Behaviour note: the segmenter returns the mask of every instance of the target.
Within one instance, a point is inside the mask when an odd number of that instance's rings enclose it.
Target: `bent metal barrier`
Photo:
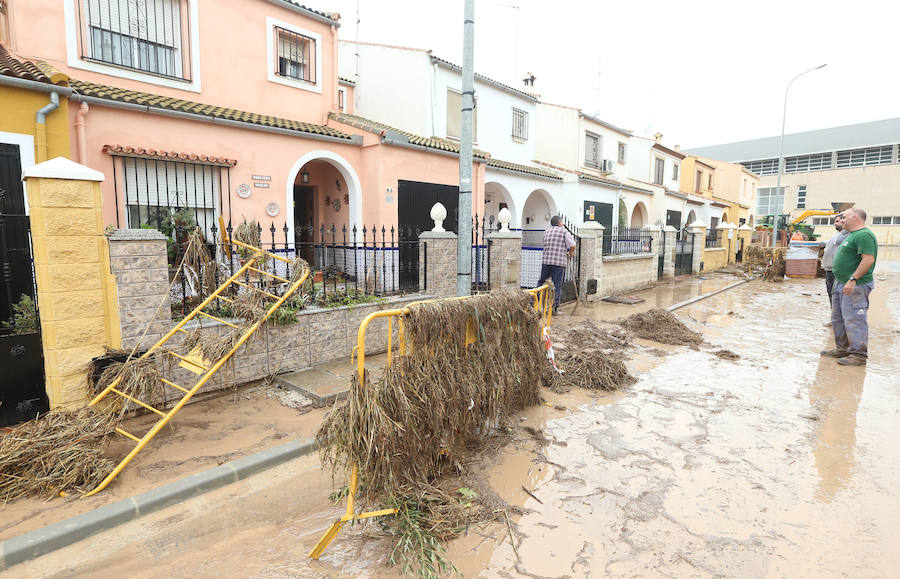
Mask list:
[[[116,426],[115,431],[137,443],[135,447],[98,486],[83,496],[90,496],[104,489],[173,417],[213,376],[281,305],[305,282],[309,274],[309,268],[293,283],[288,279],[266,271],[263,264],[266,258],[291,263],[288,259],[227,237],[226,242],[244,248],[253,254],[246,263],[142,355],[138,359],[145,359],[158,352],[182,361],[180,365],[200,377],[188,388],[163,378],[159,378],[163,384],[182,393],[182,397],[167,413],[161,410],[118,389],[122,379],[121,374],[90,402],[88,406],[94,406],[109,395],[116,395],[158,415],[160,419],[141,438]],[[215,300],[223,300],[233,304],[233,299],[223,295],[229,286],[241,286],[247,290],[261,293],[269,306],[263,317],[243,331],[231,349],[217,360],[207,360],[194,351],[185,356],[164,347],[178,333],[189,333],[183,327],[190,321],[198,317],[208,318],[235,329],[240,328],[236,325],[202,310]],[[239,281],[240,277],[252,272],[287,285],[284,293],[279,297],[252,284]]]
[[[356,354],[358,379],[361,385],[365,384],[365,346],[366,330],[372,321],[379,318],[387,318],[387,361],[389,367],[392,361],[394,347],[393,340],[393,321],[396,317],[398,326],[397,349],[400,356],[405,355],[404,318],[412,306],[439,300],[424,300],[413,302],[401,309],[384,310],[372,313],[362,320],[358,330],[357,343],[351,354],[351,361]],[[318,559],[346,522],[398,513],[396,508],[384,509],[354,514],[354,503],[358,482],[358,465],[354,465],[351,471],[347,495],[347,505],[345,514],[331,524],[309,554],[310,559]],[[542,332],[551,325],[554,296],[548,283],[539,287],[525,291],[532,295],[534,309],[540,313],[542,321]],[[476,342],[474,324],[467,324],[465,345]],[[445,298],[447,300],[460,300],[469,299],[470,295],[461,297]],[[541,336],[535,338],[540,340]]]

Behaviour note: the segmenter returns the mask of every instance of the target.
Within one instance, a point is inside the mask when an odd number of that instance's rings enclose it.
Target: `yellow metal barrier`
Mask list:
[[[145,359],[157,351],[181,360],[181,365],[202,376],[189,388],[185,388],[168,380],[162,379],[163,383],[181,392],[184,396],[167,412],[160,411],[148,403],[123,393],[116,388],[122,381],[121,375],[117,378],[90,402],[88,406],[94,406],[110,394],[115,395],[138,404],[161,416],[151,429],[140,438],[117,427],[116,432],[136,442],[136,446],[97,487],[83,496],[90,496],[106,488],[128,464],[194,395],[201,388],[209,381],[212,377],[281,305],[305,282],[309,274],[308,268],[301,278],[287,287],[283,295],[279,297],[255,287],[237,281],[242,275],[251,270],[279,281],[288,281],[254,266],[263,256],[290,264],[290,260],[241,242],[231,239],[226,242],[242,247],[252,252],[253,256],[235,273],[173,328],[143,354],[139,359]],[[201,311],[217,298],[231,301],[220,294],[231,285],[241,285],[249,291],[259,291],[275,300],[268,309],[264,316],[244,331],[231,349],[218,360],[207,362],[194,355],[183,356],[163,347],[178,332],[187,333],[183,326],[198,316],[209,317],[236,328],[237,326]]]
[[[362,388],[365,384],[365,361],[366,351],[365,346],[366,330],[371,322],[380,318],[388,318],[387,351],[388,366],[391,366],[394,347],[393,342],[393,319],[397,317],[398,329],[397,350],[401,356],[405,354],[404,325],[404,316],[409,313],[412,306],[439,300],[433,299],[413,302],[400,309],[383,310],[369,314],[360,324],[357,335],[357,344],[351,353],[351,363],[355,352],[356,357],[358,381]],[[354,465],[351,471],[347,497],[347,507],[344,515],[332,523],[311,551],[309,557],[317,560],[347,521],[356,520],[397,513],[397,509],[386,509],[354,514],[354,503],[358,482],[358,465]],[[541,314],[542,328],[549,327],[552,317],[553,295],[548,284],[526,291],[533,296],[533,308]],[[444,299],[449,300],[469,299],[471,295]]]

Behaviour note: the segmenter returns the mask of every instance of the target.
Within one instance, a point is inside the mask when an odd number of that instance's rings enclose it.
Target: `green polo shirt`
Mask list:
[[[836,280],[842,283],[846,283],[860,264],[862,254],[873,255],[877,261],[877,238],[869,228],[862,228],[853,232],[841,243],[834,257],[833,266],[833,272]],[[873,282],[873,273],[875,266],[874,260],[872,266],[862,277],[857,280],[858,284]]]

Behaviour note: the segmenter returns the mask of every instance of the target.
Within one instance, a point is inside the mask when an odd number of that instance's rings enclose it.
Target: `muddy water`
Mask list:
[[[597,577],[602,576],[895,576],[900,568],[900,554],[895,548],[900,531],[900,396],[900,331],[900,275],[880,273],[872,296],[869,368],[844,368],[817,353],[831,345],[822,280],[795,280],[781,284],[749,283],[677,311],[679,316],[713,343],[698,350],[641,342],[631,351],[629,365],[640,381],[621,393],[597,396],[577,390],[560,396],[544,393],[550,403],[567,407],[566,411],[542,405],[521,414],[519,423],[543,429],[550,442],[541,449],[527,439],[512,444],[483,475],[499,495],[526,513],[511,517],[515,552],[505,524],[476,527],[449,545],[448,555],[465,576]],[[376,524],[344,529],[319,562],[307,560],[306,554],[340,509],[327,502],[332,480],[308,457],[144,518],[13,569],[15,576],[112,576],[162,577],[196,575],[363,577],[397,576],[384,568],[389,546]],[[710,351],[725,346],[742,357],[734,362],[717,359]]]

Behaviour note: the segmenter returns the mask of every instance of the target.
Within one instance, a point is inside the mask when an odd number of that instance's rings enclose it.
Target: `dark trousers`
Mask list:
[[[832,270],[825,270],[825,278],[827,293],[829,298],[829,302],[831,301],[833,292],[833,287],[835,278]]]
[[[837,350],[842,350],[867,359],[867,345],[868,335],[867,312],[869,305],[869,295],[875,286],[873,282],[856,285],[851,295],[843,295],[844,282],[836,281],[833,288],[832,305],[832,326]]]
[[[554,310],[557,308],[561,300],[562,286],[564,282],[566,267],[546,264],[542,264],[541,273],[539,279],[541,284],[548,278],[552,279],[555,289]]]

